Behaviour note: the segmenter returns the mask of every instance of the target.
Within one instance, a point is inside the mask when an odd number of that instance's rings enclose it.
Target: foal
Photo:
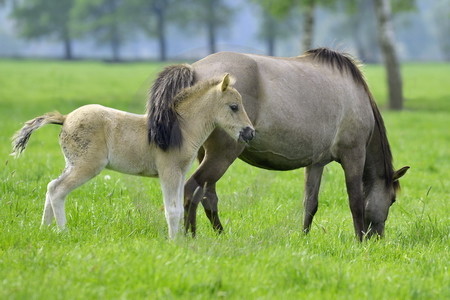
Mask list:
[[[222,127],[234,140],[247,142],[253,138],[254,130],[242,104],[241,96],[232,86],[230,77],[227,73],[222,79],[203,81],[179,92],[160,108],[160,115],[171,115],[170,121],[163,118],[147,121],[148,115],[137,115],[94,104],[83,106],[66,115],[55,112],[46,114],[26,122],[24,126],[13,138],[13,155],[19,156],[24,149],[33,131],[47,124],[63,125],[60,135],[60,144],[65,157],[66,165],[62,175],[48,184],[45,205],[41,225],[50,225],[54,217],[59,228],[63,229],[66,224],[64,204],[66,196],[73,190],[96,176],[105,168],[128,174],[151,177],[159,177],[164,197],[165,216],[168,224],[169,236],[172,240],[178,233],[183,214],[184,178],[201,145],[216,127]],[[161,136],[167,140],[169,144],[162,145],[153,141],[148,134],[149,128],[153,137],[157,138]]]

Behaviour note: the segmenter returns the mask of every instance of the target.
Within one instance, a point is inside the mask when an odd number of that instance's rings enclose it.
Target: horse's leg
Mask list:
[[[179,230],[183,216],[183,207],[184,177],[182,171],[175,167],[170,167],[166,166],[160,174],[160,182],[163,193],[165,213],[166,220],[168,225],[169,238],[174,239],[179,232]]]
[[[207,216],[215,230],[219,232],[224,230],[219,218],[217,205],[218,201],[215,186],[216,182],[221,178],[228,168],[241,153],[245,146],[237,143],[220,131],[214,131],[208,140],[204,143],[205,153],[204,158],[199,167],[186,183],[185,188],[185,200],[184,204],[186,221],[185,222],[187,230],[190,228],[195,236],[195,222],[196,216],[195,209],[197,208],[194,203],[191,207],[194,192],[198,187],[202,187],[206,184],[205,197],[202,197],[201,201]]]
[[[324,166],[320,165],[312,165],[305,168],[305,179],[304,202],[304,222],[303,229],[306,234],[310,231],[312,222],[315,214],[318,208],[318,197],[323,170]]]
[[[46,199],[45,202],[44,211],[42,216],[41,227],[47,226],[51,225],[52,222],[54,217],[53,209],[51,205],[51,202],[49,193],[47,191],[46,195]]]
[[[363,173],[365,161],[365,149],[354,148],[356,149],[347,150],[341,159],[341,163],[345,174],[345,179],[351,212],[352,214],[355,232],[360,241],[362,241],[364,234],[364,208],[363,185]]]
[[[190,229],[193,237],[195,237],[196,229],[196,216],[195,216],[198,205],[204,197],[206,189],[206,184],[203,188],[199,186],[200,187],[197,187],[193,194],[191,201],[191,203],[187,210],[185,210],[185,216],[184,220],[185,224],[185,233],[187,234]],[[187,221],[192,220],[191,224]]]
[[[82,166],[71,166],[67,167],[61,176],[48,184],[47,191],[47,198],[50,203],[57,224],[60,229],[64,229],[66,224],[65,205],[65,198],[71,191],[80,186],[94,177],[99,174],[106,164],[106,163],[100,164],[94,167],[86,164]],[[48,215],[49,207],[46,199],[46,207],[45,205],[43,220],[44,224],[48,224]]]
[[[216,191],[216,184],[214,183],[215,184],[207,185],[206,190],[205,197],[202,198],[202,204],[204,208],[206,216],[207,216],[211,223],[213,228],[216,232],[221,233],[223,232],[223,227],[220,221],[220,219],[218,213],[218,199],[219,201]]]

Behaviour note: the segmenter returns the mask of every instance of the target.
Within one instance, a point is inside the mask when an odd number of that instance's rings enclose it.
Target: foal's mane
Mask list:
[[[185,64],[167,66],[158,76],[153,85],[149,93],[147,104],[147,115],[148,137],[150,143],[154,142],[159,147],[165,151],[171,147],[179,147],[182,143],[182,136],[178,116],[175,110],[175,103],[176,95],[184,89],[193,85],[194,81],[194,71],[191,65]]]
[[[147,113],[148,135],[149,143],[153,142],[160,148],[165,151],[173,147],[180,147],[183,141],[180,125],[180,116],[176,110],[179,109],[178,104],[182,103],[193,97],[199,98],[212,87],[220,83],[221,79],[217,78],[201,81],[195,84],[194,73],[193,67],[185,63],[181,65],[174,65],[166,67],[158,76],[153,85],[150,91],[147,106]]]
[[[393,176],[394,172],[393,165],[393,159],[392,154],[388,140],[386,130],[383,119],[368,86],[364,76],[360,68],[360,63],[347,53],[342,53],[326,48],[317,48],[305,52],[303,56],[305,57],[309,57],[313,60],[323,64],[328,65],[332,68],[337,68],[342,73],[346,73],[350,74],[356,83],[362,85],[369,98],[376,124],[377,129],[380,136],[381,150],[383,154],[385,179],[386,185],[393,184],[395,189],[399,189],[399,185],[398,181],[393,182]]]

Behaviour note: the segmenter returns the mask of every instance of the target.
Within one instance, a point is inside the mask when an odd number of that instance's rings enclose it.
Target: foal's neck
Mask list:
[[[176,111],[179,116],[180,125],[183,135],[184,143],[186,143],[196,151],[198,150],[215,128],[214,116],[215,112],[214,113],[215,108],[214,103],[218,103],[216,99],[210,99],[212,95],[208,92],[200,97],[192,97],[183,101],[177,105]]]

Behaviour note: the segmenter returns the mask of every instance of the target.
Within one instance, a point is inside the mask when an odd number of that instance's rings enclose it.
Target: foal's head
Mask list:
[[[216,101],[214,106],[216,110],[215,117],[215,125],[223,129],[233,138],[237,141],[249,142],[254,136],[255,132],[252,124],[244,108],[241,95],[232,85],[234,81],[229,74],[226,74],[213,92],[216,97],[217,98],[211,101]]]

